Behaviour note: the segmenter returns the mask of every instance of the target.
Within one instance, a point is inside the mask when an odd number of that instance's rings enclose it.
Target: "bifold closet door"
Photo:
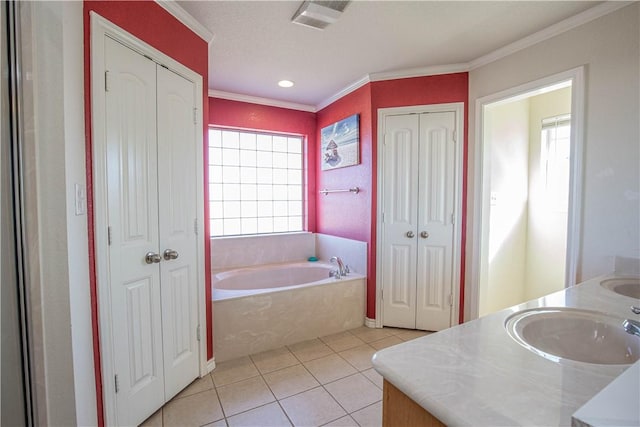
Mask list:
[[[383,154],[383,240],[382,274],[383,324],[389,326],[430,330],[440,330],[450,326],[452,305],[453,220],[455,195],[455,112],[437,112],[430,113],[389,116],[385,118],[385,137]]]
[[[196,183],[197,159],[196,132],[201,131],[195,121],[195,90],[192,82],[113,40],[106,38],[106,120],[109,244],[109,266],[111,298],[111,320],[113,335],[113,367],[116,377],[116,409],[119,425],[136,425],[143,421],[195,379],[199,373],[197,298],[197,202]]]

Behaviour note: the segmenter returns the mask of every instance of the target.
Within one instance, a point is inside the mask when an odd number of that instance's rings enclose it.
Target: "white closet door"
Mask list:
[[[439,112],[420,115],[419,183],[417,197],[418,203],[418,255],[416,329],[436,331],[448,328],[451,324],[452,271],[454,227],[453,223],[455,196],[455,144],[454,140],[455,112]]]
[[[149,264],[144,261],[147,253],[157,253],[159,248],[158,211],[156,108],[156,64],[117,42],[105,37],[105,60],[108,76],[106,83],[106,127],[108,220],[110,229],[109,264],[113,342],[113,354],[102,357],[112,357],[117,386],[116,400],[118,425],[137,425],[164,403],[160,270],[156,263]],[[103,381],[115,381],[111,377]]]
[[[382,267],[384,325],[415,329],[416,309],[416,290],[417,220],[418,206],[417,195],[419,116],[415,115],[388,116],[385,121],[384,164],[384,181],[383,185],[384,205],[383,226],[384,244],[383,269]]]
[[[163,259],[161,263],[162,293],[162,313],[165,385],[165,396],[167,401],[195,379],[199,373],[199,360],[197,336],[197,239],[195,225],[197,203],[196,198],[197,161],[196,132],[203,130],[194,121],[195,92],[194,83],[158,65],[158,157],[159,161],[158,194],[160,216],[160,249]]]

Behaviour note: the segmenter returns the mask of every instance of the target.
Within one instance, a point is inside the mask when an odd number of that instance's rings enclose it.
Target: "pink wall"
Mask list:
[[[91,124],[90,17],[89,12],[94,11],[110,21],[201,75],[203,79],[203,119],[208,117],[207,87],[208,75],[208,44],[153,1],[84,1],[84,7],[85,117],[86,147],[89,248],[92,308],[94,361],[96,379],[98,424],[102,426],[104,422],[99,336],[99,330],[97,292],[95,265],[93,189]],[[208,358],[212,357],[210,275],[205,274],[205,289],[207,301],[207,350]],[[208,182],[207,155],[207,119],[203,120],[205,173],[205,183]],[[210,271],[210,246],[205,238],[205,271]],[[205,221],[205,237],[209,235],[209,222]],[[208,200],[208,186],[205,184],[205,200]],[[205,218],[208,218],[208,204],[205,204]]]
[[[358,195],[344,194],[325,197],[317,196],[317,232],[324,233],[368,242],[367,317],[375,318],[376,249],[377,169],[377,112],[379,108],[459,102],[465,102],[464,136],[465,140],[463,174],[463,200],[466,201],[467,111],[468,107],[468,73],[453,74],[384,81],[370,83],[333,103],[317,113],[317,137],[320,141],[320,130],[336,121],[356,113],[360,115],[361,151],[361,163],[356,166],[322,172],[318,164],[317,169],[316,188],[344,188],[358,186],[364,191]],[[463,243],[460,248],[464,248],[465,230],[463,229]],[[460,314],[462,311],[463,294],[461,297]],[[462,256],[462,266],[464,266],[464,250]],[[465,216],[466,206],[463,206],[463,216]],[[460,285],[461,295],[464,288]],[[463,225],[467,221],[463,217]]]
[[[316,232],[316,185],[315,181],[316,155],[316,114],[314,113],[229,100],[211,97],[209,101],[209,124],[217,126],[256,130],[303,135],[307,137],[306,148],[308,154],[305,158],[305,167],[307,172],[305,205],[306,231]]]

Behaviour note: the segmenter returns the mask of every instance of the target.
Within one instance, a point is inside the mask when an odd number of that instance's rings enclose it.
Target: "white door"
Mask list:
[[[136,425],[143,421],[198,376],[199,364],[197,334],[197,249],[195,222],[197,209],[196,192],[196,126],[194,116],[194,84],[115,41],[105,38],[105,63],[107,72],[106,115],[108,218],[110,237],[109,255],[114,371],[117,377],[116,404],[118,425]]]
[[[116,402],[119,425],[137,425],[164,403],[164,389],[160,271],[157,263],[147,264],[144,257],[148,253],[157,253],[159,248],[158,209],[156,108],[156,63],[106,37],[105,57],[109,86],[106,92],[106,122],[108,209],[110,244],[108,253],[111,297],[113,341],[113,363],[117,387]]]
[[[455,187],[455,144],[454,140],[455,112],[430,113],[387,116],[385,122],[383,205],[383,238],[382,277],[383,325],[430,330],[440,330],[451,326],[453,273],[453,262]]]
[[[169,400],[198,376],[199,372],[197,301],[197,239],[195,224],[197,213],[196,173],[197,152],[196,139],[197,125],[194,120],[195,90],[193,83],[165,68],[157,66],[158,87],[158,170],[160,238],[160,249],[163,259],[160,264],[161,272],[165,391],[165,401]]]

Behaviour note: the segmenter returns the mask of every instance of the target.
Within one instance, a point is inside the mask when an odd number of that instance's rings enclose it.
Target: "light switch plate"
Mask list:
[[[75,215],[78,216],[86,214],[86,194],[85,185],[75,183]]]

